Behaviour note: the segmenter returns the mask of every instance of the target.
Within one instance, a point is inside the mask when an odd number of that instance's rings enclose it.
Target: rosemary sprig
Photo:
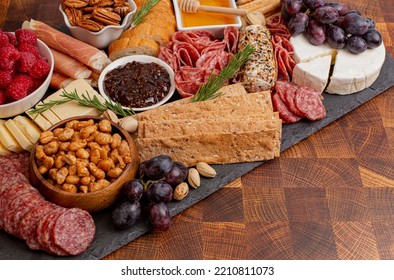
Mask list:
[[[134,15],[133,19],[131,23],[131,27],[135,27],[136,26],[144,20],[144,18],[150,11],[160,0],[148,0],[150,1],[145,1]]]
[[[57,105],[64,104],[71,101],[75,101],[81,106],[89,107],[93,107],[97,109],[102,112],[107,110],[111,110],[118,115],[125,117],[136,114],[132,109],[124,109],[120,103],[116,102],[110,102],[106,100],[103,104],[96,96],[91,97],[87,91],[85,96],[84,92],[79,96],[76,89],[71,92],[67,92],[64,88],[60,96],[64,99],[55,100],[51,100],[46,103],[39,104],[33,109],[30,112],[34,117],[39,114],[43,113],[44,111],[48,110]]]
[[[226,81],[232,78],[235,74],[238,69],[249,59],[250,55],[254,53],[254,48],[248,44],[244,49],[238,52],[221,71],[219,75],[215,75],[211,74],[207,82],[203,84],[192,98],[192,102],[202,101],[212,99],[220,96],[222,94],[216,92],[225,85]]]

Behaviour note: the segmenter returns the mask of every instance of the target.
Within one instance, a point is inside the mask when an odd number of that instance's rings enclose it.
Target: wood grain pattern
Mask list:
[[[215,193],[174,217],[171,230],[165,232],[151,231],[104,258],[108,260],[119,259],[305,259],[394,259],[394,89],[393,87],[282,153],[281,157],[266,163],[246,174]],[[0,6],[0,29],[14,30],[20,27],[22,21],[29,18],[38,18],[66,32],[57,8],[58,1],[22,1],[1,1]],[[394,57],[394,0],[358,1],[342,0],[365,15],[375,19],[384,39],[387,52]]]

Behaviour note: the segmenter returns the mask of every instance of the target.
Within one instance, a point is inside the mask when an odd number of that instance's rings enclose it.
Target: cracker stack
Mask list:
[[[269,91],[259,92],[247,94],[243,87],[238,84],[225,87],[219,91],[225,94],[218,98],[201,102],[192,102],[183,99],[160,107],[156,110],[147,111],[136,115],[139,122],[138,130],[133,136],[138,147],[140,160],[143,161],[159,154],[165,154],[171,156],[176,161],[180,161],[191,167],[201,161],[211,164],[222,164],[242,162],[252,162],[272,159],[280,155],[281,133],[282,123],[277,113],[273,109]]]

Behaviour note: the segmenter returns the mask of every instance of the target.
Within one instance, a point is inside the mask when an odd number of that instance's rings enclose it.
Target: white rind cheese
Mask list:
[[[362,90],[370,86],[377,78],[384,63],[386,54],[384,44],[381,44],[378,48],[372,49],[368,49],[364,52],[360,54],[353,54],[344,49],[339,51],[336,57],[333,72],[330,78],[330,81],[327,87],[326,92],[333,94],[337,94],[342,95],[354,93]]]
[[[329,76],[331,61],[331,55],[327,55],[322,57],[318,57],[310,61],[305,62],[301,62],[296,65],[293,70],[293,76],[292,81],[297,84],[301,86],[307,86],[313,88],[317,90],[321,93],[323,92],[327,84]]]
[[[376,80],[379,75],[384,62],[386,53],[384,44],[374,49],[368,49],[364,52],[360,54],[353,54],[345,49],[337,50],[332,48],[327,44],[316,46],[309,43],[305,35],[303,34],[289,38],[294,48],[293,60],[297,63],[294,69],[292,81],[301,86],[309,86],[322,92],[326,84],[325,92],[332,94],[345,95],[361,91],[370,86]],[[332,74],[329,76],[331,66],[333,69]],[[331,57],[331,65],[328,62]]]

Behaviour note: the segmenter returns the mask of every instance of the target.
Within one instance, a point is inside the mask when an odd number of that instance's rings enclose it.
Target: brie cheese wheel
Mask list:
[[[384,44],[382,43],[378,48],[372,49],[368,49],[360,54],[354,54],[344,49],[340,50],[336,57],[333,72],[326,90],[327,93],[338,94],[342,95],[354,93],[362,90],[370,86],[378,78],[381,69],[385,60],[386,53]]]
[[[346,95],[358,92],[370,86],[376,80],[379,75],[384,62],[386,53],[384,43],[377,48],[373,49],[368,49],[364,52],[360,54],[354,54],[345,49],[337,50],[332,48],[327,44],[317,46],[310,44],[305,35],[302,34],[289,39],[294,49],[293,59],[297,63],[293,71],[293,82],[301,86],[307,86],[332,94]],[[329,74],[332,69],[331,77]],[[328,63],[330,57],[331,63]]]
[[[327,56],[318,57],[312,60],[305,62],[301,62],[296,65],[293,70],[293,74],[292,81],[297,84],[303,86],[307,86],[315,89],[322,93],[326,87],[328,81],[331,63],[332,58],[331,55],[325,55]]]

